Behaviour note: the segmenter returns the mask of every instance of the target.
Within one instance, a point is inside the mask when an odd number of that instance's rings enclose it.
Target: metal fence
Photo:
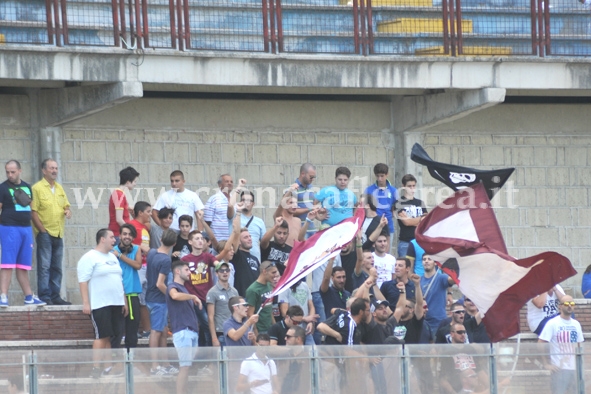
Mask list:
[[[241,373],[249,380],[253,354],[273,360],[272,371],[276,369],[277,379],[272,380],[273,390],[282,393],[304,393],[357,394],[361,392],[402,394],[413,393],[423,394],[438,392],[442,388],[456,392],[524,393],[553,394],[552,385],[556,383],[556,377],[546,367],[550,357],[563,366],[567,379],[561,384],[571,384],[573,393],[584,394],[584,379],[591,377],[591,347],[565,344],[555,348],[548,344],[524,343],[500,343],[492,346],[479,344],[467,345],[356,346],[280,347],[231,347],[221,351],[217,348],[199,348],[189,374],[189,391],[222,394],[242,392],[237,388]],[[150,393],[175,392],[176,376],[152,376],[149,369],[154,365],[176,364],[178,358],[174,348],[159,349],[139,348],[128,354],[122,349],[94,351],[90,349],[80,350],[46,350],[0,351],[0,390],[11,382],[18,384],[30,393],[79,393],[84,392],[117,393]],[[89,378],[94,358],[100,360],[100,370],[105,371],[99,379]]]
[[[559,56],[591,56],[591,8],[575,0],[64,0],[5,0],[0,2],[0,43],[26,43],[30,44],[108,46],[127,48],[169,48],[181,50],[238,51],[277,53],[323,53],[368,55],[377,54],[430,56],[508,56],[512,55]]]

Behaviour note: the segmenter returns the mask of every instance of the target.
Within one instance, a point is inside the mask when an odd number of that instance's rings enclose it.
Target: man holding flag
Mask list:
[[[254,329],[255,334],[266,333],[274,323],[272,313],[272,303],[264,303],[267,299],[272,298],[271,293],[273,289],[272,284],[274,280],[280,276],[275,262],[265,261],[260,265],[260,273],[256,281],[247,288],[245,298],[249,305],[248,310],[248,315],[249,319],[253,314],[259,314],[259,319]]]

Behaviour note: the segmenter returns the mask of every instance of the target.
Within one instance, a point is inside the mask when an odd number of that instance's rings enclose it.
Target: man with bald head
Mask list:
[[[60,294],[62,278],[63,238],[65,230],[65,218],[71,218],[70,204],[63,188],[56,180],[58,175],[58,165],[55,160],[48,158],[43,161],[41,165],[43,176],[41,180],[34,184],[32,188],[33,198],[31,205],[31,215],[36,235],[37,251],[37,278],[39,298],[50,305],[70,305],[71,303],[62,299]]]
[[[482,351],[465,344],[467,335],[465,326],[460,323],[452,323],[450,327],[451,343],[455,345],[453,354],[449,354],[447,350],[444,352],[450,356],[440,358],[441,366],[439,385],[441,393],[446,394],[454,394],[468,392],[465,389],[469,387],[474,393],[488,392],[489,386],[489,379],[487,374],[480,363],[485,357],[473,357],[476,355],[482,355]],[[466,379],[472,380],[468,385]]]
[[[0,242],[2,253],[0,265],[0,307],[4,308],[9,306],[7,295],[12,277],[12,270],[16,268],[16,277],[25,296],[24,303],[28,305],[42,306],[47,304],[34,296],[30,284],[28,274],[32,267],[33,235],[31,224],[32,187],[21,179],[21,164],[15,160],[9,160],[5,166],[7,180],[0,185]]]
[[[551,319],[547,322],[539,336],[538,342],[551,344],[550,359],[545,361],[545,368],[551,371],[551,393],[556,394],[575,393],[577,388],[576,381],[576,367],[575,358],[577,343],[584,341],[583,333],[579,322],[571,317],[574,311],[575,303],[571,296],[566,295],[561,298],[559,306],[559,315]]]

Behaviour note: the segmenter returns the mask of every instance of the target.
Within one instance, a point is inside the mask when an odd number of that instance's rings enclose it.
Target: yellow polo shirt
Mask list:
[[[56,237],[63,238],[65,227],[65,218],[64,209],[71,206],[62,186],[55,182],[53,191],[48,181],[43,178],[32,186],[32,190],[33,196],[31,204],[31,209],[37,213],[41,222],[46,229],[49,235]],[[37,234],[37,230],[34,225],[35,234]]]

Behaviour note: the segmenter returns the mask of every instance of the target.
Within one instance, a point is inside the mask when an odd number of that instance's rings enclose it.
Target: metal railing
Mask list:
[[[189,373],[190,392],[235,393],[241,373],[248,378],[248,360],[255,352],[258,358],[267,357],[273,360],[277,372],[274,390],[281,393],[300,392],[342,394],[365,392],[380,393],[431,393],[446,385],[457,392],[463,389],[477,391],[489,390],[493,393],[522,393],[551,394],[551,388],[555,378],[546,367],[550,357],[563,365],[570,377],[565,384],[572,384],[573,392],[584,394],[584,382],[591,374],[590,366],[591,349],[583,344],[562,344],[560,350],[549,344],[523,343],[499,343],[492,346],[479,344],[465,345],[356,346],[280,347],[229,347],[222,351],[218,348],[199,348]],[[148,348],[138,348],[129,353],[122,349],[94,351],[90,349],[76,350],[25,350],[0,352],[0,387],[16,381],[31,393],[78,393],[86,391],[131,393],[138,392],[175,392],[176,376],[150,376],[151,365],[177,364],[178,357],[174,348],[160,349],[158,353]],[[89,377],[93,364],[100,360],[100,371],[109,371],[97,380]]]
[[[200,50],[280,53],[391,54],[426,56],[440,55],[457,56],[464,55],[487,56],[534,55],[591,56],[591,14],[588,7],[573,0],[453,0],[165,0],[7,0],[0,3],[0,42],[38,44],[63,46],[78,45],[123,47],[128,49],[169,48],[183,51]]]

